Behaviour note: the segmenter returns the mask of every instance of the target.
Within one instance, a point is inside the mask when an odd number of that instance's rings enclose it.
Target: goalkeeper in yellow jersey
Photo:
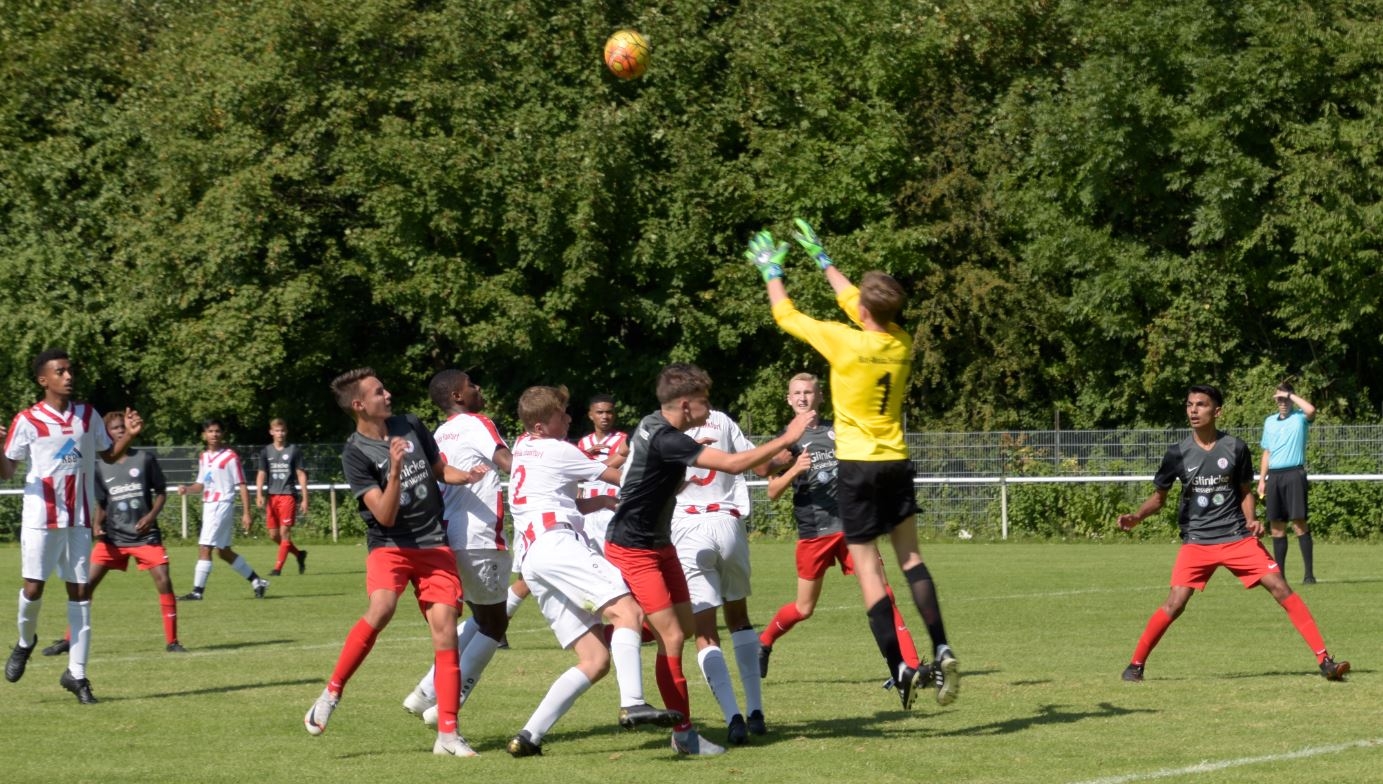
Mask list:
[[[845,536],[862,592],[871,629],[880,650],[891,666],[904,708],[910,708],[917,690],[931,683],[941,706],[955,701],[959,690],[959,664],[947,641],[933,580],[920,554],[914,518],[917,510],[913,467],[904,440],[901,422],[902,398],[911,369],[912,339],[895,323],[904,303],[904,288],[893,278],[880,270],[867,272],[858,288],[837,269],[810,225],[798,218],[795,239],[817,263],[835,292],[838,304],[853,324],[816,320],[798,311],[786,293],[781,264],[788,251],[787,243],[776,243],[769,231],[761,231],[751,240],[746,255],[764,278],[774,319],[786,332],[808,343],[830,363],[829,385],[834,401],[838,466],[837,495]],[[901,654],[877,540],[889,538],[911,593],[936,649],[934,665],[909,668]]]

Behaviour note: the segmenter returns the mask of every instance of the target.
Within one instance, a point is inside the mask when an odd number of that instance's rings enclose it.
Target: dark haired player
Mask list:
[[[369,602],[365,613],[350,630],[326,687],[303,718],[307,732],[315,736],[323,734],[348,682],[394,615],[402,592],[411,585],[430,631],[434,649],[439,720],[433,754],[468,758],[477,754],[457,732],[460,677],[457,651],[456,624],[462,593],[455,557],[447,544],[442,502],[436,483],[463,484],[474,482],[486,473],[480,466],[467,473],[446,465],[431,434],[414,415],[393,415],[390,394],[371,368],[361,368],[339,375],[330,385],[337,404],[354,418],[356,426],[342,452],[343,470],[367,528],[366,588]]]
[[[796,240],[818,264],[836,294],[838,305],[854,325],[815,320],[799,312],[785,291],[782,264],[788,245],[775,243],[770,232],[762,231],[751,241],[746,255],[764,278],[773,318],[784,331],[808,343],[828,361],[836,417],[837,497],[847,543],[876,643],[890,666],[904,708],[911,708],[916,689],[931,676],[935,681],[937,702],[943,706],[957,699],[959,686],[958,664],[947,639],[932,577],[920,553],[915,523],[916,505],[913,466],[903,436],[901,413],[903,393],[911,372],[912,340],[895,322],[905,301],[904,289],[894,278],[878,270],[865,273],[858,289],[836,268],[810,225],[798,218]],[[935,647],[935,667],[909,667],[902,654],[877,542],[883,537],[890,539],[902,572]]]
[[[187,652],[178,640],[176,601],[169,571],[169,560],[157,519],[166,503],[166,480],[157,459],[152,453],[130,447],[115,463],[97,463],[96,504],[93,522],[94,543],[88,593],[90,599],[109,570],[126,571],[132,558],[141,571],[149,571],[158,594],[167,651],[171,653]],[[126,434],[125,415],[119,412],[112,412],[103,416],[107,431],[117,441]],[[43,650],[45,656],[59,655],[70,649],[70,628],[68,635]]]
[[[58,682],[83,704],[97,703],[85,671],[90,648],[90,592],[88,576],[91,547],[91,511],[95,501],[95,457],[107,463],[119,459],[144,424],[134,409],[125,409],[126,436],[112,442],[99,414],[90,404],[72,401],[75,373],[67,352],[48,348],[35,358],[31,371],[43,394],[37,404],[16,414],[9,428],[0,432],[6,443],[0,458],[0,478],[9,479],[15,474],[18,462],[28,462],[20,530],[22,587],[18,599],[18,640],[5,664],[6,681],[19,681],[37,644],[37,624],[46,582],[55,570],[68,586],[67,621],[74,634],[67,667]]]
[[[270,581],[260,577],[244,558],[232,549],[234,499],[237,492],[241,501],[243,529],[248,533],[251,523],[249,500],[240,461],[236,452],[225,444],[223,422],[213,418],[202,422],[202,437],[207,448],[199,456],[198,478],[194,483],[177,486],[180,495],[202,493],[202,523],[198,541],[199,552],[194,574],[194,584],[191,592],[179,598],[184,601],[201,601],[213,566],[212,555],[217,554],[251,585],[255,598],[263,598]]]
[[[1143,682],[1146,660],[1169,626],[1180,616],[1195,591],[1203,589],[1217,568],[1224,566],[1248,589],[1261,584],[1286,611],[1290,620],[1315,655],[1321,674],[1329,680],[1342,680],[1350,669],[1349,661],[1333,661],[1307,605],[1288,585],[1279,568],[1256,537],[1262,533],[1262,524],[1256,518],[1253,460],[1245,441],[1216,429],[1224,398],[1218,388],[1208,385],[1194,385],[1188,391],[1185,408],[1193,434],[1168,448],[1153,481],[1155,490],[1135,513],[1119,515],[1118,525],[1126,531],[1164,507],[1169,490],[1177,480],[1183,484],[1177,519],[1183,541],[1171,574],[1171,589],[1166,601],[1150,618],[1121,677],[1126,681]]]
[[[656,680],[666,708],[688,717],[673,730],[671,745],[677,753],[701,756],[724,754],[725,749],[701,736],[691,724],[687,685],[682,666],[682,654],[687,637],[696,634],[689,589],[671,534],[671,522],[676,495],[686,480],[686,468],[694,466],[737,475],[767,460],[799,438],[809,417],[800,416],[793,420],[784,435],[751,450],[732,454],[699,443],[683,431],[706,423],[711,411],[709,400],[711,381],[708,373],[693,365],[679,363],[666,366],[658,376],[656,393],[661,409],[643,418],[629,438],[630,453],[624,465],[621,500],[607,531],[605,557],[620,569],[656,638],[658,651],[655,663]]]
[[[589,398],[587,414],[594,430],[578,439],[577,447],[592,459],[611,467],[620,467],[624,461],[623,449],[629,439],[627,433],[615,429],[616,419],[614,398],[607,394],[599,394]],[[609,522],[613,515],[613,509],[601,508],[584,516],[586,535],[599,547],[603,547]],[[618,497],[619,486],[595,480],[581,485],[581,497],[588,498],[603,496]]]

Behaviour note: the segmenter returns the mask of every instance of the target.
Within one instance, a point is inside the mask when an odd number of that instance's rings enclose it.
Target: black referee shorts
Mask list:
[[[865,544],[888,534],[900,523],[914,516],[918,511],[914,483],[915,471],[911,460],[861,461],[838,460],[837,499],[847,544]]]
[[[1308,513],[1307,497],[1308,493],[1308,482],[1304,465],[1291,468],[1269,470],[1265,488],[1267,516],[1269,522],[1281,522],[1307,519]]]

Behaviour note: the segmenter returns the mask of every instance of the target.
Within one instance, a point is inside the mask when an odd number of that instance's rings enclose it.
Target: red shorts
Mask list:
[[[286,528],[294,526],[296,517],[297,499],[295,495],[269,495],[266,507],[266,529]]]
[[[843,531],[814,538],[798,540],[796,548],[796,565],[798,578],[806,580],[818,580],[823,578],[833,565],[839,563],[843,574],[849,575],[854,573],[853,565]]]
[[[389,590],[400,595],[409,584],[413,585],[414,593],[422,607],[432,604],[447,604],[459,607],[462,595],[461,581],[456,567],[455,555],[448,546],[424,549],[388,547],[377,548],[369,552],[366,563],[366,583],[367,595],[379,590]]]
[[[1216,569],[1221,566],[1231,571],[1246,588],[1253,588],[1266,575],[1279,573],[1279,566],[1256,538],[1250,537],[1238,541],[1220,544],[1182,544],[1172,570],[1171,583],[1172,587],[1189,587],[1196,590],[1203,590]]]
[[[129,561],[132,557],[140,570],[148,570],[160,565],[167,565],[169,561],[166,549],[163,545],[116,546],[104,541],[97,541],[93,546],[91,558],[92,564],[120,571],[127,571]]]
[[[624,547],[607,542],[604,552],[606,559],[619,569],[633,596],[646,614],[651,614],[680,603],[690,603],[690,594],[686,578],[678,557],[675,546],[669,545],[653,550]]]

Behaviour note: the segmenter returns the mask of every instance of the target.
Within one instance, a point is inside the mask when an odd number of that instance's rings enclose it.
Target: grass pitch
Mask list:
[[[330,672],[345,634],[364,608],[362,545],[311,544],[308,574],[274,577],[266,600],[254,600],[249,585],[218,561],[204,602],[180,604],[180,635],[191,654],[166,654],[152,582],[143,573],[108,575],[94,603],[94,647],[89,673],[101,705],[81,706],[56,684],[67,658],[34,656],[21,683],[0,683],[0,752],[6,781],[416,782],[457,775],[476,781],[661,782],[687,781],[806,782],[1259,782],[1378,781],[1383,764],[1383,732],[1377,721],[1383,686],[1377,676],[1381,551],[1376,545],[1324,543],[1317,550],[1318,584],[1302,590],[1333,652],[1355,665],[1347,683],[1326,683],[1284,613],[1261,588],[1246,592],[1223,571],[1170,630],[1149,661],[1146,684],[1125,684],[1118,678],[1145,620],[1163,599],[1176,545],[931,544],[924,547],[965,678],[958,703],[941,709],[924,693],[908,713],[880,686],[885,676],[851,577],[830,575],[817,614],[778,643],[764,688],[769,734],[716,759],[680,759],[669,749],[666,730],[621,731],[616,727],[617,693],[612,675],[587,693],[546,739],[544,757],[514,760],[502,749],[573,656],[558,649],[531,601],[514,618],[510,651],[499,651],[461,717],[462,731],[482,755],[472,760],[432,757],[432,733],[399,706],[432,657],[423,622],[407,601],[352,682],[324,737],[308,737],[301,719]],[[754,620],[763,625],[794,590],[791,542],[754,543]],[[694,716],[708,737],[722,743],[725,733],[714,701],[689,655],[686,660]],[[61,583],[49,585],[40,625],[40,646],[62,635],[65,603]],[[190,589],[195,547],[171,547],[174,582],[180,594]],[[252,564],[267,573],[275,552],[257,539],[237,546]],[[0,573],[18,590],[18,549],[0,549]],[[652,674],[652,648],[645,647],[644,681],[649,701],[660,703]],[[904,610],[922,649],[930,647],[913,607]],[[13,644],[12,621],[0,629],[0,645]],[[1294,546],[1288,576],[1300,576]]]

